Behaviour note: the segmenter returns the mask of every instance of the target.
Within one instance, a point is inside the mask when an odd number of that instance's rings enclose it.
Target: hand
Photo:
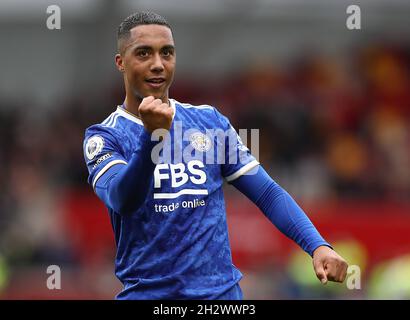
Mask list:
[[[170,105],[163,103],[161,99],[155,99],[152,95],[144,98],[139,106],[138,111],[145,128],[151,133],[157,129],[164,129],[169,130],[172,123],[173,109],[168,106]]]
[[[313,253],[313,264],[316,275],[320,281],[325,285],[328,281],[343,282],[346,277],[348,265],[346,261],[333,250],[327,246],[319,246]]]

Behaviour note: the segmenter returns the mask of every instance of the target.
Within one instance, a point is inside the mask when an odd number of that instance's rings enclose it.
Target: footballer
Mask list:
[[[116,66],[123,76],[125,88],[125,100],[105,120],[86,129],[84,143],[84,156],[89,173],[88,182],[107,208],[115,236],[116,249],[115,273],[124,286],[116,299],[210,299],[241,300],[243,296],[239,283],[243,275],[233,263],[229,241],[223,190],[224,181],[230,183],[257,205],[265,216],[283,233],[295,242],[312,257],[314,271],[322,283],[329,281],[343,282],[346,276],[347,264],[322,237],[306,215],[289,194],[274,181],[242,142],[227,118],[212,106],[183,103],[169,97],[169,89],[173,81],[176,63],[176,50],[171,27],[162,16],[151,12],[139,12],[127,17],[119,26],[117,38],[118,52],[115,57]],[[209,135],[210,131],[226,133]]]

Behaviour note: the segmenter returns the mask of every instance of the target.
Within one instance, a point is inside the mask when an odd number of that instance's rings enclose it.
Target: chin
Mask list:
[[[152,96],[156,99],[160,99],[162,100],[166,95],[166,90],[164,93],[164,90],[156,91],[158,90],[134,90],[134,96],[137,98],[142,99],[149,96]]]
[[[147,95],[151,95],[152,96],[156,99],[161,99],[161,100],[165,97],[165,93],[161,92],[162,93],[154,92],[150,92],[152,93],[148,93]]]

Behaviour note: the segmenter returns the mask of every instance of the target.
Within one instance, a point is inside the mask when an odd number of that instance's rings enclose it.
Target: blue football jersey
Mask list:
[[[241,272],[233,265],[228,235],[224,197],[222,186],[224,181],[230,182],[244,174],[259,164],[232,127],[228,119],[211,106],[206,105],[196,106],[170,99],[170,104],[174,111],[173,122],[168,136],[151,150],[159,153],[159,161],[156,165],[147,195],[142,205],[131,214],[124,215],[107,206],[114,233],[117,250],[115,262],[116,275],[125,287],[117,296],[118,299],[217,299],[234,287],[242,277]],[[86,129],[84,144],[84,155],[89,173],[88,181],[96,191],[102,178],[114,166],[125,166],[138,146],[140,136],[144,129],[142,121],[121,106],[100,124],[94,125]]]

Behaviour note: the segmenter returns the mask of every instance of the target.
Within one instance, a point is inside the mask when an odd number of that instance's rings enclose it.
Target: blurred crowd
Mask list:
[[[345,55],[333,56],[318,54],[305,55],[291,65],[283,67],[274,65],[265,60],[257,61],[232,81],[226,81],[227,86],[221,90],[221,105],[238,128],[260,128],[260,160],[280,182],[298,198],[320,200],[325,198],[340,199],[352,198],[359,199],[386,199],[394,201],[406,201],[410,197],[410,108],[409,49],[380,47],[363,48]]]
[[[250,60],[235,71],[222,77],[177,75],[169,96],[181,102],[214,105],[230,119],[236,129],[259,128],[259,160],[276,180],[298,199],[313,201],[355,199],[380,200],[405,202],[410,199],[410,50],[406,47],[371,45],[354,49],[345,54],[333,55],[316,52],[302,53],[299,58],[281,66],[265,57]],[[14,266],[35,264],[52,259],[59,263],[75,266],[79,264],[72,252],[70,245],[73,236],[64,232],[63,211],[58,202],[68,191],[92,192],[86,181],[88,175],[82,153],[83,136],[86,126],[102,121],[124,98],[122,83],[113,83],[113,87],[96,94],[90,93],[72,97],[62,97],[61,101],[55,101],[56,109],[39,112],[31,102],[0,101],[0,181],[0,255]]]

